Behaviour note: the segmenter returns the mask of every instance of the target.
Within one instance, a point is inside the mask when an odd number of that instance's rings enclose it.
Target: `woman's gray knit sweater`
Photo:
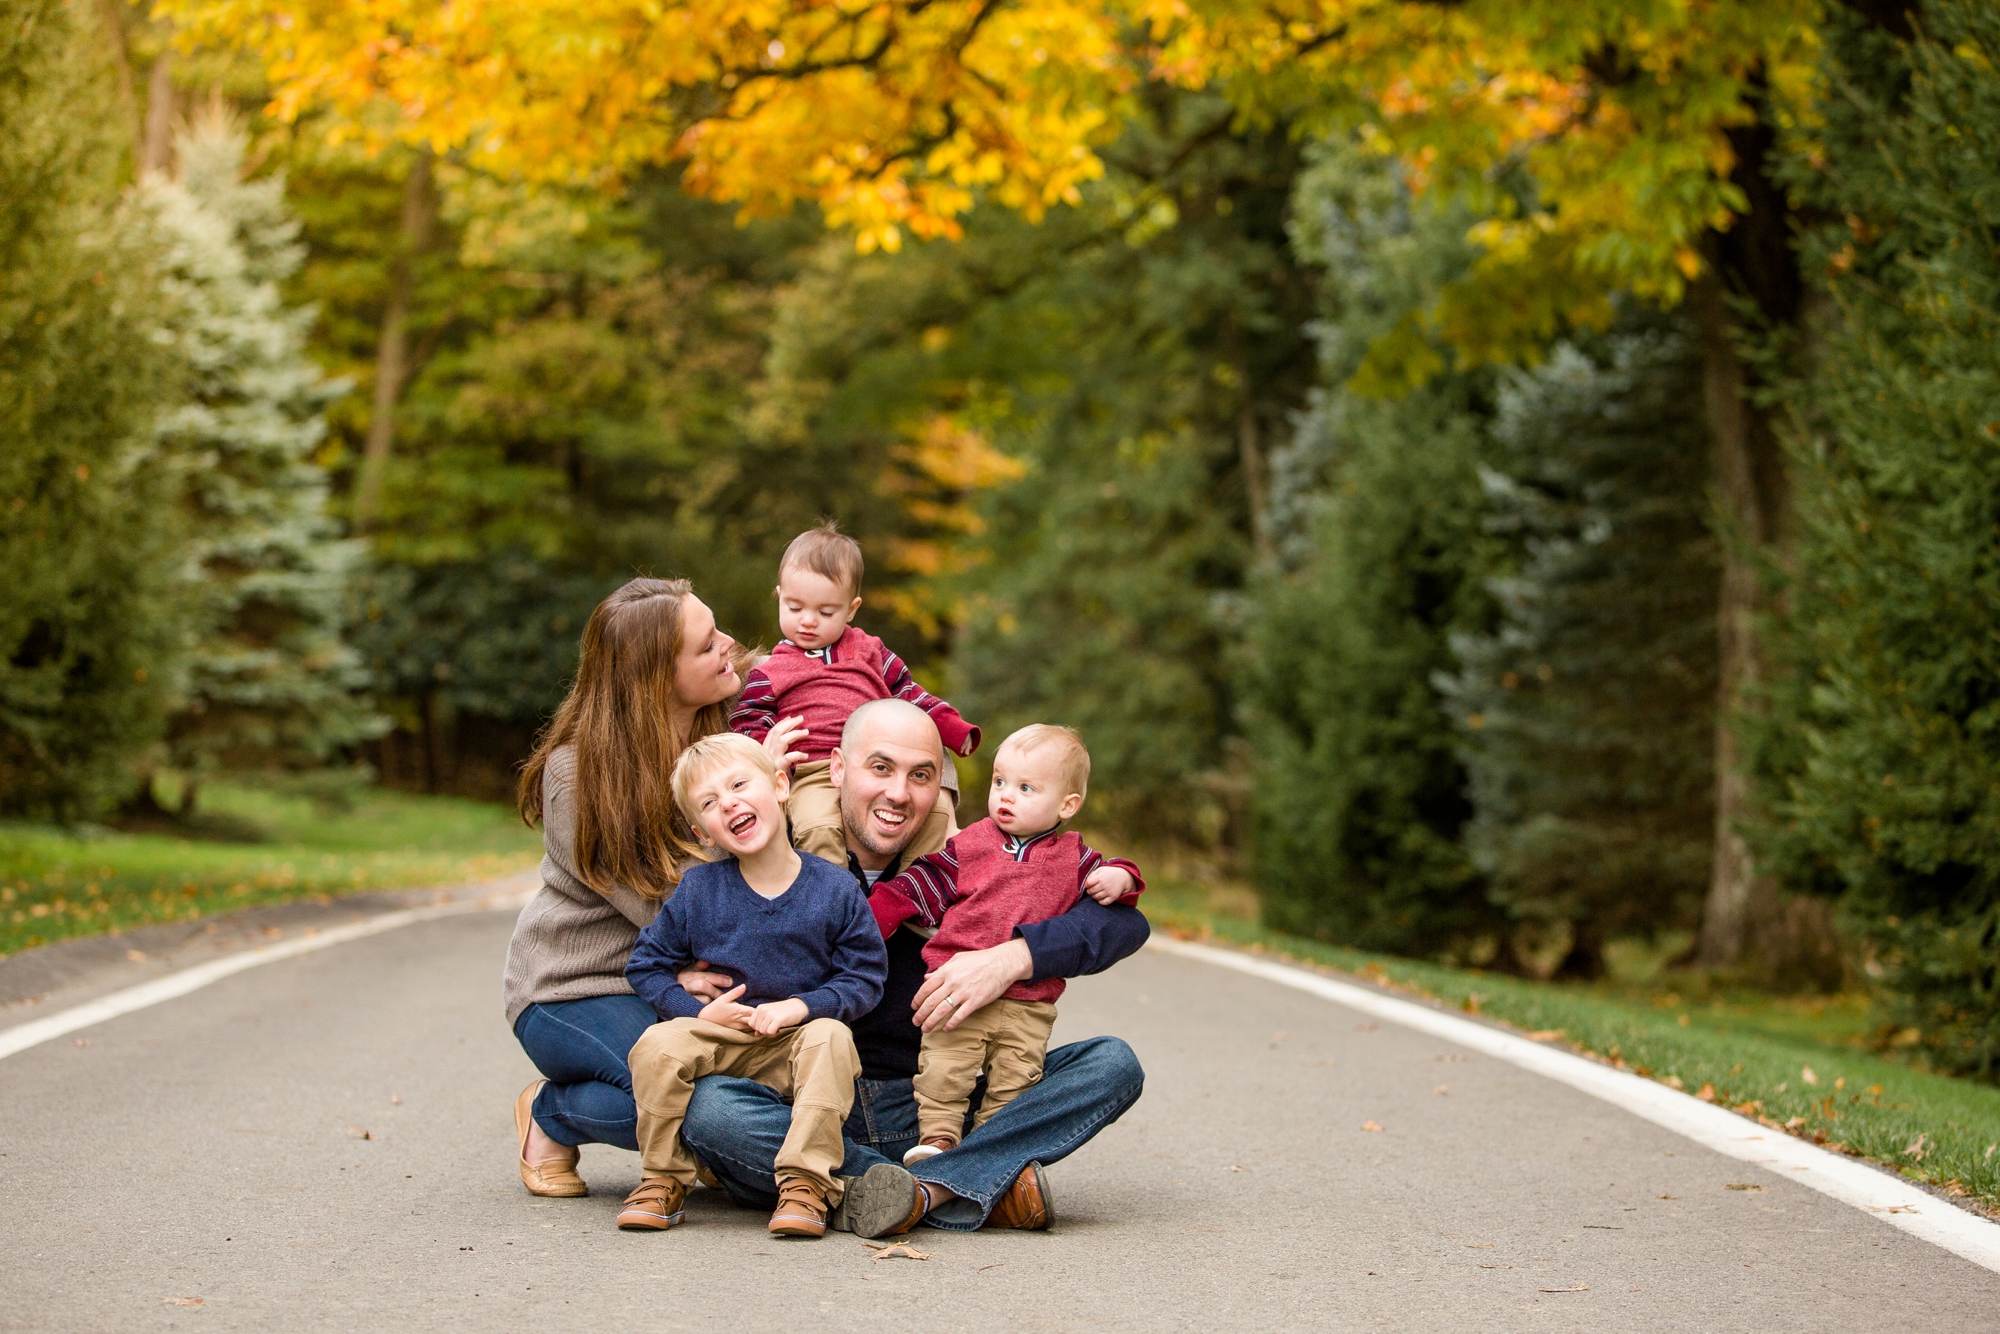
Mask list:
[[[574,852],[575,811],[574,800],[575,755],[567,745],[551,752],[543,776],[545,855],[541,864],[542,886],[519,916],[510,942],[503,981],[503,994],[510,1027],[529,1005],[632,992],[623,972],[641,928],[652,921],[660,905],[621,885],[599,893],[576,875]]]

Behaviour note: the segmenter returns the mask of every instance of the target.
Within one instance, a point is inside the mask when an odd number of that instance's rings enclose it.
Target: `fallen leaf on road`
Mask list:
[[[267,926],[262,929],[262,933],[266,938],[275,939],[281,937],[283,933],[282,929],[274,926]]]
[[[1434,1087],[1432,1091],[1432,1095],[1448,1095],[1449,1090],[1447,1085],[1441,1084]]]
[[[1661,1200],[1677,1200],[1678,1197],[1669,1194],[1666,1194],[1656,1197]]]
[[[347,1132],[350,1137],[360,1138],[366,1140],[372,1140],[374,1137],[371,1132],[354,1125],[347,1126]]]
[[[1225,1168],[1226,1171],[1240,1173],[1245,1169],[1238,1165],[1230,1165]]]
[[[1495,1244],[1491,1243],[1479,1243],[1481,1244],[1465,1243],[1463,1248],[1472,1249],[1493,1249]]]
[[[148,961],[148,955],[143,951],[136,949],[129,949],[125,952],[125,956],[128,961],[138,963],[142,963]]]
[[[403,1101],[400,1096],[392,1094],[390,1099],[391,1105],[401,1105]]]
[[[1380,1026],[1373,1022],[1355,1025],[1355,1031],[1359,1032],[1374,1031]]]
[[[1368,1120],[1360,1127],[1363,1131],[1370,1132],[1381,1132],[1384,1128],[1373,1120]]]
[[[1581,1283],[1573,1286],[1556,1288],[1543,1288],[1539,1290],[1544,1293],[1558,1293],[1586,1291],[1590,1286],[1586,1283]]]
[[[871,1258],[876,1261],[897,1258],[926,1261],[932,1257],[930,1253],[920,1251],[909,1245],[901,1243],[879,1246],[874,1243],[863,1242],[878,1252]]]
[[[1478,1267],[1491,1270],[1509,1269],[1514,1266],[1496,1263],[1482,1263]]]
[[[994,1263],[979,1267],[975,1272],[981,1274],[995,1268],[1004,1267],[1005,1262],[996,1262]]]
[[[88,1039],[77,1038],[72,1041],[72,1046],[79,1048],[90,1046],[90,1043]]]
[[[1740,1191],[1754,1193],[1762,1193],[1766,1188],[1760,1184],[1748,1183],[1727,1183],[1726,1188],[1733,1191]]]
[[[162,1299],[164,1304],[183,1307],[200,1307],[205,1305],[205,1299],[198,1297],[169,1297]]]

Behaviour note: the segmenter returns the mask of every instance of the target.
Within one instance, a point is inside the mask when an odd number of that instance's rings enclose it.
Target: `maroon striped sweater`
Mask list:
[[[764,663],[750,672],[730,719],[730,729],[761,741],[780,717],[803,716],[809,735],[799,747],[811,762],[826,759],[836,748],[849,715],[866,702],[893,697],[903,699],[925,710],[935,723],[945,746],[956,755],[969,756],[979,747],[980,731],[946,702],[921,689],[902,660],[876,638],[850,625],[838,640],[823,649],[807,651],[783,640]]]

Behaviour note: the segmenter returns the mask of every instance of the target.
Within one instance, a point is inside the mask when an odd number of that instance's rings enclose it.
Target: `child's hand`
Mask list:
[[[761,1036],[773,1036],[782,1030],[805,1022],[809,1014],[807,1003],[797,998],[765,1003],[749,1012],[749,1029]]]
[[[1136,882],[1129,872],[1119,867],[1101,866],[1087,877],[1083,887],[1085,892],[1097,902],[1109,906],[1136,889]]]
[[[710,970],[710,965],[704,960],[698,960],[676,975],[676,982],[697,999],[705,1002],[717,999],[732,983],[730,975]]]
[[[763,743],[764,747],[776,766],[789,775],[794,766],[808,758],[806,752],[792,749],[795,745],[802,744],[809,733],[802,715],[778,720],[768,731]]]
[[[740,1031],[751,1031],[753,1018],[759,1012],[739,1003],[737,999],[746,991],[746,984],[740,984],[705,1004],[697,1017],[703,1020]]]

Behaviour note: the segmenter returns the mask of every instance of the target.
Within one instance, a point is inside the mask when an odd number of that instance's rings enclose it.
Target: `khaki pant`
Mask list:
[[[647,1028],[628,1056],[637,1111],[637,1133],[644,1179],[669,1178],[692,1188],[697,1164],[679,1136],[696,1079],[715,1074],[749,1078],[790,1098],[793,1109],[790,1128],[775,1161],[778,1178],[795,1175],[811,1179],[825,1192],[829,1206],[839,1203],[843,1191],[832,1175],[844,1158],[842,1128],[853,1101],[860,1064],[849,1028],[838,1020],[819,1018],[767,1038],[697,1019],[679,1018]]]
[[[794,771],[788,809],[794,848],[845,868],[848,855],[839,801],[840,792],[829,781],[830,760],[798,765]],[[958,831],[949,794],[941,791],[937,803],[903,854],[903,865],[921,856],[943,850],[946,840]]]
[[[1001,997],[977,1011],[954,1030],[936,1029],[923,1035],[919,1069],[913,1084],[919,1111],[919,1140],[942,1136],[958,1141],[964,1131],[964,1118],[976,1078],[984,1072],[988,1081],[974,1125],[982,1125],[1013,1098],[1040,1080],[1057,1007],[1053,1003],[1017,1001]]]

